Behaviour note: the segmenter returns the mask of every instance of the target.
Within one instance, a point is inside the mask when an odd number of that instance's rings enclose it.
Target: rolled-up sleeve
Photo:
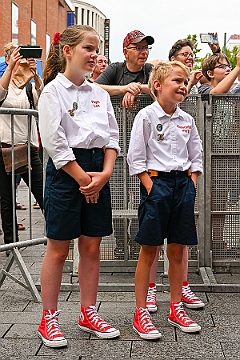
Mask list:
[[[41,139],[43,146],[46,150],[48,154],[52,159],[56,169],[60,169],[70,161],[76,160],[72,150],[69,146],[65,133],[64,129],[61,125],[61,109],[59,105],[59,100],[56,95],[49,92],[43,92],[40,97],[38,105],[39,111],[39,127]]]

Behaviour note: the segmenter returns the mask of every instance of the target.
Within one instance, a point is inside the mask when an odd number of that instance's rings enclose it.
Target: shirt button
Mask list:
[[[174,161],[176,158],[176,156],[173,156]]]

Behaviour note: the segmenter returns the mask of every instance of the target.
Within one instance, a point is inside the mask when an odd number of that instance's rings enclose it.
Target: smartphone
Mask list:
[[[205,34],[201,33],[200,35],[201,43],[205,43],[218,44],[219,42],[218,43],[218,38],[217,33],[213,34]]]
[[[20,55],[21,55],[25,58],[41,58],[42,54],[42,48],[39,47],[41,46],[21,46],[20,51]]]

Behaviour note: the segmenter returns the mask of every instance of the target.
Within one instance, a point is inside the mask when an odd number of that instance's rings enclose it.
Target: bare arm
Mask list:
[[[139,179],[143,185],[146,189],[147,193],[149,194],[152,188],[153,184],[153,182],[147,172],[143,172],[137,175]]]
[[[236,57],[237,63],[235,68],[221,81],[210,91],[210,94],[215,94],[228,93],[236,78],[239,76],[240,72],[240,52],[239,52]]]
[[[12,72],[17,61],[22,58],[22,57],[19,52],[20,48],[19,46],[18,48],[14,49],[9,59],[6,59],[7,65],[7,67],[4,73],[0,79],[0,85],[6,90],[8,90],[9,84],[11,80],[12,74]]]

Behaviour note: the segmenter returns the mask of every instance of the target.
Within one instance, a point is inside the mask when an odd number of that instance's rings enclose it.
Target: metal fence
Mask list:
[[[196,122],[203,144],[204,151],[203,156],[204,174],[199,178],[195,206],[195,218],[199,242],[198,246],[189,247],[189,272],[199,269],[205,284],[214,283],[212,268],[216,271],[240,272],[240,95],[215,95],[203,99],[198,95],[191,95],[181,104],[181,108],[192,115]],[[114,231],[112,235],[104,238],[100,246],[102,272],[125,271],[134,271],[138,256],[139,246],[134,240],[138,228],[137,211],[140,198],[139,191],[139,181],[136,176],[130,177],[127,162],[127,154],[133,122],[138,111],[152,102],[151,98],[146,95],[141,95],[136,99],[134,109],[128,110],[121,106],[121,97],[111,97],[119,127],[121,152],[116,161],[115,167],[110,181],[112,197],[113,221]],[[19,283],[9,272],[14,260],[17,262],[27,285],[19,284],[29,289],[36,301],[40,301],[40,297],[20,254],[17,248],[45,243],[47,238],[32,239],[31,210],[30,212],[30,240],[0,246],[0,252],[11,248],[12,252],[0,274],[0,288],[6,276],[7,276]],[[37,116],[37,112],[32,110],[6,109],[1,108],[0,113],[10,114],[13,125],[15,114],[29,115],[29,124],[32,116]],[[68,260],[73,263],[72,267],[68,265],[68,271],[77,272],[78,253],[76,243],[72,242]],[[165,273],[166,257],[163,250],[159,256],[159,271]],[[31,188],[29,188],[29,208],[31,208]],[[239,290],[239,285],[231,286],[231,290]],[[13,186],[15,186],[15,179],[13,174],[12,179]],[[74,290],[74,286],[70,285],[66,288]],[[121,288],[118,283],[115,288]]]
[[[240,97],[236,95],[209,96],[203,100],[200,95],[189,96],[181,105],[182,109],[191,114],[195,119],[203,144],[204,152],[203,156],[204,168],[204,174],[199,178],[195,208],[195,217],[199,242],[198,246],[189,247],[189,265],[194,268],[203,266],[212,267],[217,270],[223,267],[232,267],[236,269],[240,267],[240,177]],[[104,238],[101,247],[101,262],[102,268],[117,267],[128,267],[135,266],[138,255],[139,248],[134,239],[138,229],[137,212],[139,201],[139,181],[136,176],[130,177],[126,160],[131,130],[135,116],[139,110],[153,102],[149,96],[142,95],[137,98],[134,109],[127,110],[121,106],[121,97],[111,97],[117,120],[119,125],[121,154],[117,159],[113,174],[110,181],[111,185],[114,233],[110,237]],[[162,251],[159,258],[160,270],[164,267]]]

